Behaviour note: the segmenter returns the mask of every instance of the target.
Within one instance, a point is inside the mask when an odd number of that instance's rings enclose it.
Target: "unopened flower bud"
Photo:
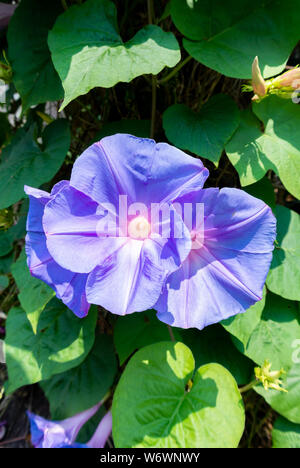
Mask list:
[[[265,96],[266,92],[266,84],[261,73],[260,67],[259,66],[258,57],[256,56],[252,64],[252,84],[253,90],[255,94],[253,98],[253,100],[257,100],[261,97]]]
[[[284,73],[273,80],[273,86],[280,87],[290,87],[294,89],[298,89],[300,86],[300,67],[296,67],[296,68],[290,70]]]

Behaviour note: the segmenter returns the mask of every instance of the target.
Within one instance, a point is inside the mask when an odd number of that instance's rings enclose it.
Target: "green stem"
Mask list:
[[[153,0],[147,0],[147,4],[148,18],[148,22],[149,24],[153,24],[154,17]]]
[[[61,0],[62,5],[65,11],[66,9],[67,11],[68,7],[66,0]]]
[[[171,341],[175,342],[176,341],[173,333],[172,327],[169,325],[167,325],[171,340]]]
[[[239,389],[240,393],[244,393],[248,391],[258,384],[259,384],[259,381],[255,380],[253,380],[253,381],[246,385],[240,388]]]
[[[166,76],[158,81],[158,84],[164,84],[167,82],[181,70],[192,58],[191,56],[188,56],[181,62]]]
[[[111,394],[112,393],[110,389],[105,395],[101,401],[101,407],[105,402],[106,401],[107,401],[111,395]]]

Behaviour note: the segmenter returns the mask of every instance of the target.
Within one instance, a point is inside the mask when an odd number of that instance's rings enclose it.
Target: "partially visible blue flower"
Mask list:
[[[72,417],[59,421],[51,421],[27,411],[30,422],[31,434],[31,439],[32,443],[35,448],[51,448],[84,447],[88,448],[89,444],[82,444],[76,443],[76,439],[81,428],[98,410],[101,405],[101,402],[89,409],[77,414]],[[94,435],[91,440],[93,447],[98,440],[101,445],[104,439],[101,436],[101,427],[104,427],[104,434],[105,442],[111,431],[111,425],[108,435],[106,436],[108,430],[107,427],[107,419],[110,418],[106,415],[101,421]]]
[[[112,431],[112,415],[110,411],[106,413],[106,414],[102,419],[97,428],[94,434],[90,440],[86,445],[90,448],[104,448],[108,438],[110,435]]]

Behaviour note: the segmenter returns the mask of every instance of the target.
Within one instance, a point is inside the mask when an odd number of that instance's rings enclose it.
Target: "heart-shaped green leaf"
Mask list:
[[[166,110],[163,116],[163,124],[166,135],[169,141],[181,149],[190,151],[217,164],[225,145],[238,126],[239,122],[239,111],[236,105],[232,99],[225,95],[221,94],[212,97],[197,113],[182,104],[177,104],[170,107]]]
[[[182,343],[166,342],[151,344],[137,352],[131,359],[121,377],[114,396],[112,411],[113,417],[113,436],[116,447],[121,448],[131,447],[190,448],[220,447],[237,447],[244,428],[244,410],[241,396],[234,379],[226,369],[218,364],[208,364],[201,367],[194,373],[195,362],[191,350]]]
[[[118,31],[115,5],[109,0],[89,0],[82,4],[73,6],[60,16],[49,34],[48,41],[54,65],[62,81],[65,92],[65,97],[62,108],[75,98],[86,93],[94,87],[111,87],[120,81],[129,82],[139,75],[148,74],[157,75],[165,66],[172,67],[180,60],[180,48],[175,36],[169,32],[165,32],[158,26],[150,25],[140,30],[132,39],[125,43],[121,39]]]
[[[270,168],[277,173],[287,190],[296,197],[300,198],[300,136],[298,130],[300,126],[300,108],[290,100],[285,100],[275,96],[270,96],[259,103],[253,104],[254,115],[248,110],[241,113],[241,124],[226,146],[226,153],[238,172],[240,177],[241,185],[249,185],[262,178]],[[258,119],[264,123],[264,131],[261,123]]]
[[[225,2],[221,0],[215,0],[213,4],[208,0],[171,0],[171,15],[176,26],[187,39],[182,40],[184,47],[191,56],[208,67],[228,76],[238,78],[251,78],[251,63],[258,54],[264,77],[275,76],[283,70],[289,56],[299,39],[299,10],[295,5],[294,0],[288,0],[282,5],[280,1],[242,0],[229,0]]]
[[[238,351],[232,342],[231,335],[224,330],[218,323],[205,328],[202,330],[193,329],[181,330],[182,340],[192,351],[196,362],[196,368],[201,365],[211,363],[211,362],[220,364],[226,368],[233,376],[239,385],[246,385],[250,380],[253,373],[253,362]]]

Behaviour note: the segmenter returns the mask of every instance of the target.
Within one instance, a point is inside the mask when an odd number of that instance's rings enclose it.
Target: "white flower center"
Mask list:
[[[148,221],[142,216],[138,216],[129,222],[128,229],[128,233],[131,238],[140,239],[144,239],[148,238],[149,235],[151,230],[151,227]]]

